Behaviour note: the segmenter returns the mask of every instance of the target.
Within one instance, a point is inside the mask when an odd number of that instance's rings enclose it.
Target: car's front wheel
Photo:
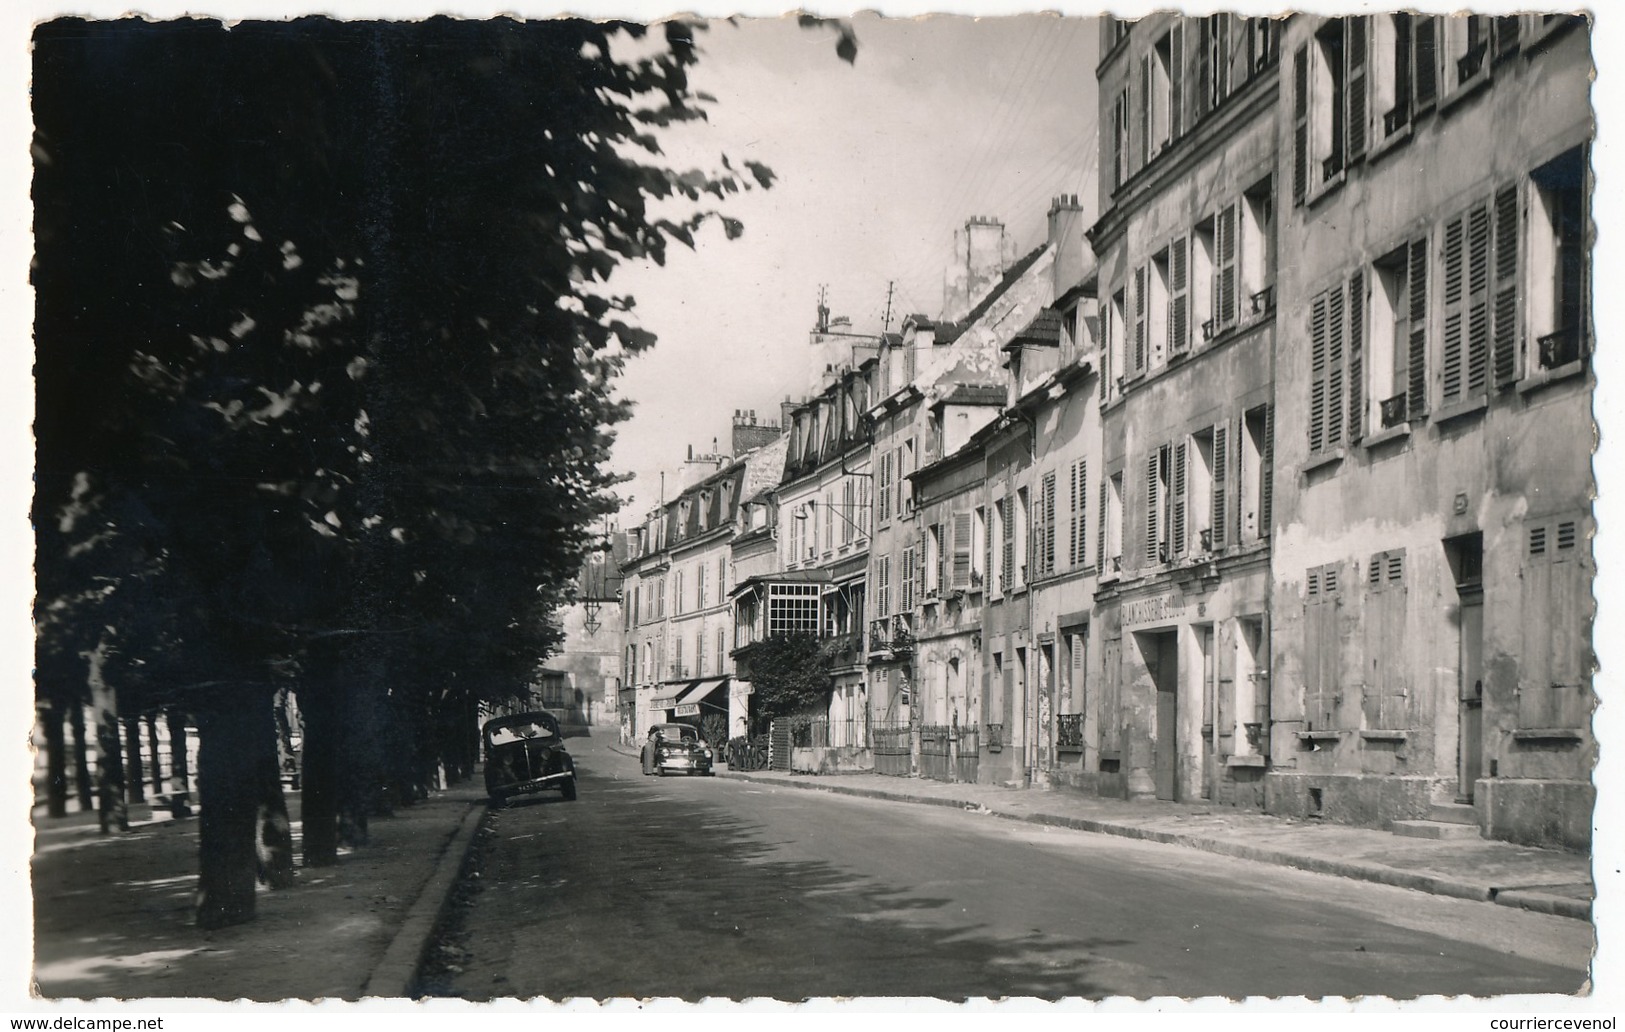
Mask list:
[[[561,789],[561,796],[564,801],[574,801],[577,797],[577,791],[575,778],[571,777],[563,782]]]

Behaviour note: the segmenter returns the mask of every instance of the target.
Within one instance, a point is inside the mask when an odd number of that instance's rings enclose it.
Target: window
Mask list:
[[[1100,531],[1097,537],[1097,543],[1104,553],[1100,566],[1102,574],[1121,572],[1124,522],[1126,518],[1126,512],[1122,503],[1123,473],[1111,474],[1102,486],[1102,496],[1100,510]]]
[[[913,497],[912,484],[906,477],[917,469],[915,439],[911,437],[906,439],[897,454],[895,471],[898,493],[896,511],[900,518],[913,512]]]
[[[716,645],[717,667],[716,672],[720,674],[726,672],[726,663],[725,658],[727,654],[726,645],[726,628],[718,628],[716,635]]]
[[[1412,15],[1406,11],[1392,14],[1375,16],[1371,18],[1370,84],[1370,104],[1377,132],[1386,140],[1410,126],[1413,103],[1413,66]]]
[[[673,661],[670,672],[670,678],[679,678],[687,676],[687,671],[684,665],[684,642],[682,637],[679,635],[674,637],[674,646]]]
[[[1001,543],[995,571],[997,584],[1001,592],[1008,592],[1013,584],[1013,564],[1015,543],[1011,500],[1007,497],[995,500],[994,513],[994,534]]]
[[[1210,553],[1223,544],[1223,530],[1226,513],[1224,489],[1225,460],[1228,432],[1224,424],[1196,431],[1190,436],[1184,487],[1184,503],[1188,512],[1188,535],[1176,527],[1175,546],[1196,555]],[[1176,456],[1176,473],[1179,464]]]
[[[1018,559],[1018,564],[1014,572],[1014,583],[1018,589],[1026,585],[1028,578],[1028,566],[1031,544],[1028,533],[1030,525],[1030,509],[1028,488],[1022,487],[1017,489],[1016,508],[1011,521],[1015,537],[1014,544],[1014,554]]]
[[[1182,19],[1176,19],[1173,26],[1144,57],[1146,68],[1142,80],[1147,86],[1146,94],[1148,107],[1149,155],[1154,157],[1180,136],[1183,128],[1184,84],[1184,28]]]
[[[925,598],[937,597],[944,585],[944,574],[945,558],[943,548],[943,528],[941,524],[932,524],[927,528],[925,550]]]
[[[1172,281],[1172,271],[1170,265],[1170,250],[1165,248],[1153,257],[1148,272],[1148,283],[1150,292],[1147,299],[1148,345],[1147,368],[1158,367],[1166,362],[1173,316],[1171,291]]]
[[[1275,276],[1275,256],[1274,197],[1271,177],[1266,177],[1244,192],[1237,210],[1239,277],[1241,294],[1249,304],[1249,315],[1259,315],[1273,307],[1273,287]]]
[[[1491,214],[1489,204],[1480,202],[1443,223],[1440,242],[1440,261],[1442,316],[1440,354],[1441,405],[1448,406],[1487,393],[1489,379],[1490,317]]]
[[[1526,546],[1521,579],[1523,640],[1518,673],[1518,725],[1528,729],[1585,728],[1590,722],[1592,666],[1591,637],[1593,617],[1592,583],[1595,572],[1588,542],[1589,532],[1586,520],[1579,514],[1524,520]]]
[[[628,627],[636,629],[642,616],[641,607],[642,603],[640,586],[634,584],[631,600],[631,605],[629,611],[630,618],[628,622]]]
[[[1164,445],[1152,450],[1147,457],[1146,470],[1144,565],[1151,566],[1167,561],[1170,529],[1172,517],[1170,478],[1173,457],[1171,446]]]
[[[835,547],[834,518],[835,513],[834,496],[832,492],[826,492],[824,496],[824,550],[827,555]]]
[[[885,525],[889,520],[893,462],[893,450],[887,449],[881,452],[876,497],[878,507],[877,512],[878,525]]]
[[[726,556],[719,556],[717,560],[717,567],[716,578],[718,597],[719,603],[725,601],[727,597],[726,564]]]
[[[1088,562],[1088,555],[1086,538],[1088,483],[1087,459],[1080,459],[1069,467],[1069,511],[1070,515],[1068,565],[1072,568],[1084,567]]]
[[[914,607],[914,595],[918,573],[916,562],[916,547],[910,546],[903,549],[901,557],[901,574],[899,580],[899,590],[900,600],[899,613],[911,613]]]
[[[1235,325],[1238,319],[1239,305],[1237,294],[1239,283],[1237,264],[1240,250],[1237,237],[1240,219],[1238,205],[1230,204],[1220,210],[1214,218],[1213,225],[1215,262],[1212,282],[1210,318],[1214,336]]]
[[[1231,58],[1234,15],[1226,13],[1208,15],[1201,23],[1201,48],[1199,72],[1199,97],[1204,99],[1207,111],[1219,108],[1231,91]]]
[[[1528,279],[1529,334],[1534,344],[1531,357],[1539,369],[1550,370],[1578,360],[1588,351],[1589,271],[1586,236],[1586,152],[1583,147],[1572,149],[1531,173],[1529,222]],[[1497,253],[1497,381],[1501,380],[1503,345],[1498,326],[1503,307],[1516,305],[1516,290],[1506,293],[1507,273],[1516,281],[1516,249]],[[1502,194],[1497,196],[1497,227],[1516,224],[1515,195],[1505,200]],[[1515,347],[1516,328],[1509,330]]]
[[[856,492],[854,479],[848,478],[844,481],[842,490],[843,498],[843,513],[844,517],[841,528],[841,544],[850,544],[853,538],[854,529],[858,515],[855,505]]]
[[[1133,271],[1133,316],[1132,349],[1130,376],[1142,375],[1148,367],[1148,296],[1150,289],[1150,279],[1148,267],[1140,266]]]
[[[1112,188],[1115,193],[1129,178],[1129,92],[1125,88],[1118,96],[1114,104],[1112,132],[1114,161],[1112,171]]]
[[[706,675],[706,662],[705,635],[703,629],[696,633],[695,644],[695,659],[694,676],[699,677]]]
[[[1369,672],[1362,687],[1362,707],[1365,727],[1375,729],[1403,729],[1413,725],[1409,714],[1405,659],[1406,655],[1407,593],[1405,578],[1406,555],[1403,548],[1376,553],[1367,560],[1365,610],[1362,619],[1364,667]]]
[[[1443,93],[1447,97],[1464,90],[1488,78],[1490,66],[1490,33],[1493,17],[1479,15],[1447,16],[1443,20],[1443,59],[1442,63]]]
[[[663,577],[657,581],[657,589],[658,593],[656,619],[664,619],[666,614],[666,579]]]
[[[1349,331],[1347,282],[1340,281],[1312,298],[1309,328],[1311,369],[1308,436],[1310,456],[1327,453],[1341,447],[1345,441],[1346,383]]]
[[[1125,290],[1120,288],[1111,297],[1107,310],[1107,325],[1106,329],[1107,351],[1106,357],[1107,365],[1106,375],[1102,376],[1103,388],[1108,377],[1113,377],[1120,388],[1125,369],[1124,359],[1125,329]]]
[[[817,584],[778,584],[769,586],[768,599],[768,635],[773,636],[792,634],[816,634],[820,626],[820,610],[821,586]]]
[[[978,505],[974,512],[974,527],[972,543],[972,562],[976,565],[971,574],[972,586],[981,585],[991,576],[991,537],[988,526],[986,510]]]
[[[704,609],[707,603],[706,582],[706,568],[703,562],[696,569],[696,596],[697,608]]]
[[[1366,385],[1358,417],[1362,426],[1374,431],[1395,427],[1407,421],[1408,376],[1407,371],[1412,313],[1409,296],[1412,285],[1409,266],[1412,253],[1425,254],[1426,243],[1424,239],[1402,245],[1373,263],[1364,298],[1366,340],[1364,371]],[[1418,326],[1425,354],[1425,313]]]
[[[880,556],[876,564],[876,616],[882,619],[890,614],[891,592],[890,576],[891,572],[891,556]]]
[[[1034,577],[1043,577],[1052,574],[1055,569],[1055,557],[1056,475],[1052,470],[1041,477],[1038,504],[1033,510],[1032,537]]]

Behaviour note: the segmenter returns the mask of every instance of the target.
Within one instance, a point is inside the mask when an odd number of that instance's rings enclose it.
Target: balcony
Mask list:
[[[890,618],[883,618],[870,621],[868,651],[870,655],[885,660],[910,658],[914,653],[915,646],[910,617],[900,614]]]
[[[1275,286],[1271,283],[1260,290],[1249,295],[1252,315],[1261,316],[1275,309]]]
[[[1344,157],[1340,154],[1335,154],[1323,160],[1322,164],[1323,176],[1323,182],[1330,182],[1344,171]]]
[[[1384,136],[1392,136],[1410,123],[1410,112],[1407,104],[1402,104],[1386,112],[1383,116],[1383,124]]]
[[[1577,326],[1566,326],[1552,333],[1537,338],[1540,365],[1542,369],[1549,370],[1579,361],[1581,354],[1581,337]]]

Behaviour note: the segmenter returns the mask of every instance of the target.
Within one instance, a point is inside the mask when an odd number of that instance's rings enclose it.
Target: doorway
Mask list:
[[[1469,804],[1474,802],[1475,785],[1483,770],[1483,619],[1482,534],[1474,533],[1446,540],[1445,548],[1455,578],[1458,595],[1458,778],[1456,801]]]
[[[1156,696],[1155,724],[1153,739],[1153,776],[1156,798],[1173,801],[1179,799],[1179,714],[1178,699],[1179,673],[1177,628],[1165,631],[1138,633],[1137,637]]]

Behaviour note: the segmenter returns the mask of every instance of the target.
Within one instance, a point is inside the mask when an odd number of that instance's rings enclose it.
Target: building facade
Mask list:
[[[1589,248],[1590,43],[1584,18],[1536,15],[1440,17],[1400,14],[1290,20],[1282,40],[1280,233],[1282,250],[1297,257],[1280,271],[1272,648],[1270,811],[1378,825],[1404,820],[1471,819],[1489,836],[1540,845],[1587,846],[1592,812],[1591,498],[1594,491]]]

